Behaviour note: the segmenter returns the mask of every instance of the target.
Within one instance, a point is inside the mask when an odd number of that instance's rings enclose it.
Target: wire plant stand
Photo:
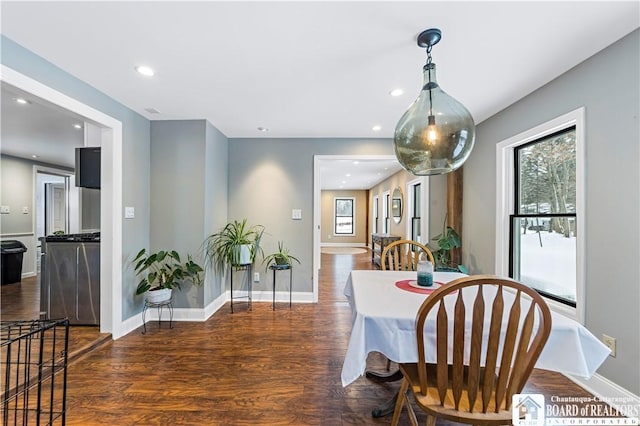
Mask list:
[[[2,383],[0,398],[0,425],[65,425],[69,325],[68,319],[52,320],[0,322],[0,379]]]

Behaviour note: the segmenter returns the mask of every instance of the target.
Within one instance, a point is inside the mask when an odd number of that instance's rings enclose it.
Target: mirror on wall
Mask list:
[[[393,192],[391,202],[391,210],[393,219],[395,224],[399,224],[402,220],[403,206],[403,199],[402,192],[400,187],[396,187]]]

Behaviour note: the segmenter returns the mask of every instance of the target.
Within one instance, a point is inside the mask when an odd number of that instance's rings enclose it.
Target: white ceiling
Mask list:
[[[467,106],[478,124],[640,26],[639,1],[633,1],[445,2],[424,1],[236,2],[53,2],[0,2],[3,34],[151,120],[178,119],[207,119],[230,138],[252,137],[297,138],[328,137],[392,138],[394,125],[418,92],[426,53],[415,45],[416,34],[429,27],[441,28],[444,38],[433,50],[433,58],[438,67],[438,80],[444,90]],[[156,69],[156,77],[148,78],[134,72],[135,65],[146,64]],[[391,97],[388,92],[396,87],[406,90],[403,96]],[[160,114],[149,114],[148,108],[157,109]],[[379,132],[372,131],[374,125],[382,126]],[[258,127],[267,127],[269,132],[259,132]]]

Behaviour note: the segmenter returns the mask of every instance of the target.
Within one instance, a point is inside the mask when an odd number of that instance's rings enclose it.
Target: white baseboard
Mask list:
[[[204,308],[174,308],[173,313],[173,321],[184,321],[201,322],[205,321],[225,305],[230,299],[230,292],[226,291]],[[124,321],[119,334],[114,336],[114,339],[121,337],[133,331],[142,326],[142,314],[138,313]],[[270,303],[274,300],[272,291],[252,291],[252,302],[257,303],[267,302]],[[292,303],[313,303],[313,294],[308,292],[292,292]],[[157,321],[160,313],[158,309],[153,308],[146,311],[145,316],[146,322],[153,321]],[[289,302],[289,292],[283,291],[281,292],[276,292],[276,302]],[[169,314],[168,309],[164,308],[162,312],[162,320],[169,320]],[[234,297],[242,297],[247,292],[234,292]]]
[[[565,376],[603,401],[625,413],[625,408],[631,406],[640,407],[640,397],[625,389],[608,379],[598,374],[594,374],[589,380],[581,377],[565,374]]]
[[[370,246],[366,243],[321,243],[320,246],[323,247],[358,247],[367,248]]]
[[[252,291],[252,302],[273,302],[273,295],[272,291],[266,290],[262,291]],[[292,303],[313,303],[313,293],[307,292],[293,292],[291,296]],[[289,291],[276,291],[275,296],[275,301],[279,303],[280,302],[289,302]]]

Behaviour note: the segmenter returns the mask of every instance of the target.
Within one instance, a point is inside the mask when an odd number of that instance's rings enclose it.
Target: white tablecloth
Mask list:
[[[351,272],[343,292],[349,301],[353,315],[353,325],[341,375],[343,386],[347,386],[365,372],[368,352],[378,351],[394,362],[417,362],[417,352],[415,330],[415,319],[418,309],[428,295],[410,292],[396,287],[395,282],[407,279],[415,279],[415,272],[356,270]],[[536,368],[546,369],[590,378],[610,353],[609,349],[584,327],[575,321],[552,311],[552,329],[548,340],[536,364]],[[434,281],[445,283],[464,276],[463,274],[452,272],[434,272]]]

